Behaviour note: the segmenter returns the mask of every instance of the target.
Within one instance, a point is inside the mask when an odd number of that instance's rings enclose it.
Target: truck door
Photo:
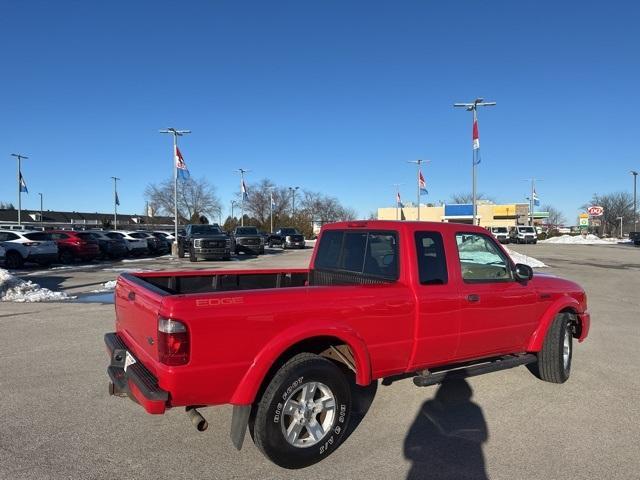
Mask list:
[[[517,351],[522,349],[537,326],[536,292],[530,284],[517,282],[513,277],[511,262],[490,236],[486,234],[458,232],[456,236],[460,272],[461,316],[460,342],[456,358],[463,359]]]
[[[450,281],[448,273],[449,269],[442,235],[438,232],[430,231],[416,231],[414,235],[418,277],[416,286],[417,310],[416,343],[410,369],[414,370],[435,363],[446,363],[454,358],[458,346],[460,325],[460,294],[454,283]],[[451,255],[451,262],[456,262],[455,255]]]

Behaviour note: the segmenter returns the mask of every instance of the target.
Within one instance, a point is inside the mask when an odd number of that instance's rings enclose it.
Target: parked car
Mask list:
[[[58,245],[58,256],[61,263],[66,264],[72,263],[74,260],[78,259],[86,261],[90,261],[100,256],[100,251],[98,242],[90,233],[85,231],[57,230],[47,232]]]
[[[116,239],[120,239],[125,240],[129,256],[140,256],[144,255],[148,253],[148,244],[145,238],[135,238],[129,235],[130,232],[117,230],[118,231],[114,231],[106,232],[106,234],[109,238]]]
[[[229,260],[232,248],[232,242],[229,236],[221,230],[217,224],[190,224],[185,226],[185,231],[183,236],[179,236],[178,243],[178,254],[181,259],[186,252],[189,256],[190,262],[195,262],[201,259],[208,260],[218,259]]]
[[[531,226],[517,226],[513,227],[510,233],[510,241],[513,243],[530,243],[537,244],[537,234],[535,228]]]
[[[169,244],[169,248],[171,245],[175,240],[174,234],[169,232],[163,231],[151,231],[153,232],[149,232],[157,238],[163,239],[167,241]]]
[[[630,232],[629,234],[629,238],[636,246],[640,246],[640,232]]]
[[[245,227],[241,226],[235,228],[233,235],[234,248],[236,255],[241,252],[259,255],[265,253],[265,240],[256,227],[248,226]]]
[[[259,451],[283,468],[300,468],[319,462],[337,449],[349,431],[356,384],[364,387],[381,378],[412,374],[415,386],[439,384],[446,378],[471,376],[528,364],[544,382],[563,383],[570,377],[574,339],[583,342],[590,329],[586,292],[576,283],[549,275],[535,275],[529,265],[515,264],[500,244],[484,228],[456,223],[360,221],[324,225],[308,269],[286,269],[124,273],[118,278],[115,293],[116,332],[104,336],[111,361],[108,368],[111,395],[131,397],[149,413],[161,414],[170,408],[184,407],[198,430],[207,428],[198,406],[232,404],[231,438],[237,449],[241,448],[247,427]],[[527,405],[506,405],[502,408],[537,408],[533,400]],[[406,414],[401,407],[394,415]]]
[[[153,255],[160,255],[168,253],[170,250],[170,243],[166,239],[157,237],[150,232],[142,231],[129,232],[129,235],[133,238],[144,239],[147,241],[147,245],[149,253]]]
[[[280,246],[284,249],[289,248],[305,248],[305,238],[296,228],[281,228],[268,237],[268,243],[269,247]]]
[[[499,242],[503,244],[507,244],[510,242],[509,231],[507,227],[490,227],[490,231],[493,235]]]
[[[58,261],[58,248],[56,242],[52,240],[49,234],[41,231],[17,230],[0,230],[0,243],[5,247],[5,259],[4,263],[7,268],[12,269],[21,268],[27,262],[32,262],[45,266]]]
[[[125,240],[121,238],[110,238],[104,231],[93,231],[85,232],[89,234],[98,241],[101,258],[118,259],[124,257],[128,254],[127,244]]]
[[[5,248],[0,244],[0,265],[4,265],[6,252]]]

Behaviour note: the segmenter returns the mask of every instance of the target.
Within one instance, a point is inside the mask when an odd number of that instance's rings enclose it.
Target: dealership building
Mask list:
[[[479,200],[477,204],[477,218],[479,226],[488,227],[510,227],[529,224],[530,208],[528,203],[495,204],[485,200]],[[420,204],[419,209],[421,221],[466,223],[473,224],[473,209],[472,204],[454,204],[426,205]],[[377,216],[379,220],[394,220],[398,219],[409,220],[418,220],[418,208],[413,204],[405,204],[402,208],[386,207],[378,208]],[[542,212],[534,211],[533,216],[534,224],[541,224],[549,216],[548,212]]]

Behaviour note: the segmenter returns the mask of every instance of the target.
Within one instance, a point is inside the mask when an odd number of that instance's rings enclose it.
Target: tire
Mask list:
[[[184,246],[181,241],[178,245],[178,258],[183,258],[184,256]]]
[[[266,248],[262,247],[259,252],[260,255],[264,255],[265,253],[265,249]]]
[[[250,431],[257,448],[268,458],[281,467],[291,469],[303,468],[319,462],[336,450],[348,433],[348,426],[352,408],[351,390],[347,379],[340,368],[330,360],[311,353],[302,353],[293,357],[280,368],[270,382],[256,407],[250,425]],[[323,397],[328,406],[332,402],[334,406],[318,412],[314,409],[307,409],[301,414],[302,404],[296,410],[297,400],[301,400],[305,397],[316,404],[315,408],[321,408],[320,403]],[[287,430],[292,432],[291,442],[285,437]],[[285,412],[286,406],[293,407],[290,414]]]
[[[197,262],[197,258],[193,249],[194,248],[190,248],[189,253],[189,258],[190,262]]]
[[[61,250],[59,254],[59,258],[60,262],[64,264],[68,264],[73,263],[74,259],[74,257],[73,253],[69,250]]]
[[[287,246],[286,248],[286,243],[284,240],[281,244],[282,249],[285,250],[286,250]]]
[[[268,247],[271,248],[273,248],[273,242],[271,241],[268,242]]]
[[[542,349],[538,354],[537,371],[539,378],[544,381],[552,383],[564,383],[570,376],[573,346],[573,334],[571,326],[572,319],[572,315],[568,313],[560,313],[554,319],[547,332]]]
[[[24,264],[24,260],[21,254],[16,251],[8,251],[5,256],[5,265],[7,269],[17,269],[22,268]]]
[[[231,259],[230,255],[226,255],[224,256],[223,256],[222,260],[225,261],[230,261]]]

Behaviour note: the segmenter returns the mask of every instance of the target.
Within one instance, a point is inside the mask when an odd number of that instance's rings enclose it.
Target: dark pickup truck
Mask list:
[[[640,246],[640,232],[630,232],[629,234],[629,238],[636,246]]]
[[[410,377],[419,388],[437,384],[447,379],[473,376],[527,364],[541,380],[561,384],[570,378],[574,342],[586,339],[590,324],[586,294],[578,284],[554,276],[534,273],[528,265],[516,264],[491,234],[481,227],[453,223],[362,221],[324,225],[307,269],[229,270],[123,273],[115,289],[115,331],[104,336],[109,356],[110,394],[131,397],[150,414],[161,414],[170,408],[185,407],[191,420],[200,432],[208,427],[198,407],[232,404],[231,437],[236,448],[241,448],[247,427],[258,449],[279,466],[300,469],[328,457],[349,434],[351,413],[357,411],[356,385],[363,387],[384,378],[392,380]],[[504,403],[503,408],[535,413],[540,404],[533,395],[522,404]],[[376,438],[362,438],[364,452],[384,444],[384,432],[376,432]],[[506,399],[508,388],[523,388],[524,377],[517,376],[503,384]],[[568,394],[579,395],[583,373]],[[406,409],[400,402],[389,415],[404,415]],[[208,459],[185,457],[185,461],[216,461],[214,452]],[[173,441],[165,438],[149,438],[150,443]],[[442,438],[441,450],[447,450],[450,440]],[[553,390],[556,399],[563,393]]]
[[[276,245],[280,246],[284,249],[289,248],[305,248],[305,238],[296,228],[281,228],[268,237],[267,241],[270,248]]]
[[[256,227],[249,226],[245,227],[241,226],[236,228],[233,234],[235,247],[235,253],[237,254],[241,252],[259,255],[265,253],[265,240]]]
[[[216,224],[208,225],[190,224],[185,226],[185,231],[184,235],[179,237],[178,242],[178,252],[180,259],[187,253],[191,262],[195,262],[201,259],[207,260],[216,259],[229,260],[231,253],[231,238]]]

